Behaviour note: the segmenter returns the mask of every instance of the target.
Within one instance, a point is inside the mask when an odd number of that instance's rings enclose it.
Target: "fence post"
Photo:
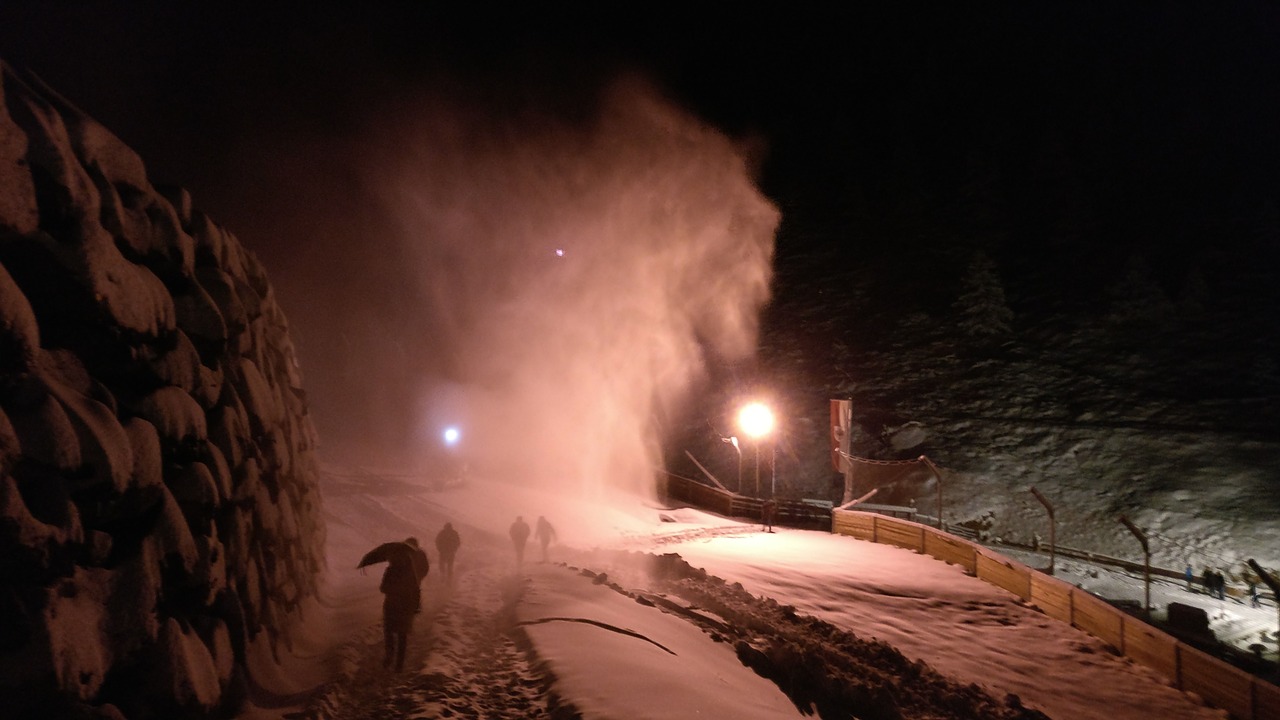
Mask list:
[[[937,468],[925,455],[921,455],[917,460],[922,462],[928,466],[935,476],[938,489],[938,528],[941,530],[945,528],[943,517],[943,503],[942,480],[940,473]]]
[[[1038,490],[1035,486],[1031,486],[1030,491],[1044,506],[1048,512],[1050,523],[1050,543],[1051,547],[1050,562],[1046,573],[1053,576],[1055,571],[1056,547],[1056,525],[1053,506]]]
[[[1144,611],[1149,618],[1150,613],[1150,553],[1147,539],[1145,534],[1130,521],[1126,516],[1122,515],[1119,519],[1140,541],[1144,555]]]

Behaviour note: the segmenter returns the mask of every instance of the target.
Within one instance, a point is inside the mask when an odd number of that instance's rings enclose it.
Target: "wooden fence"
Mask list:
[[[913,550],[959,566],[979,578],[1015,594],[1054,619],[1070,624],[1104,641],[1117,652],[1168,676],[1180,690],[1197,694],[1216,707],[1227,710],[1236,720],[1280,720],[1280,688],[1184,643],[1075,586],[1007,558],[983,546],[915,522],[873,513],[835,510],[832,514],[832,532]]]
[[[762,519],[763,499],[748,497],[729,492],[694,481],[676,476],[667,476],[665,488],[667,497],[680,500],[728,517],[745,518],[758,521]],[[830,530],[831,511],[827,508],[799,501],[779,500],[776,504],[774,520],[775,525],[813,529]]]

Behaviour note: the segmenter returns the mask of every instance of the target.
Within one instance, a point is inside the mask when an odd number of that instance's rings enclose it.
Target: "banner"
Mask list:
[[[835,470],[843,473],[847,471],[848,463],[844,456],[850,453],[850,436],[852,400],[831,399],[830,404],[830,424],[831,430],[830,437],[832,462]]]

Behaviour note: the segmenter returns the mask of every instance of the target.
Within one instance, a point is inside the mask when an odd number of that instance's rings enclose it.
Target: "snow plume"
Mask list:
[[[406,257],[413,263],[424,326],[435,334],[432,351],[446,356],[446,379],[424,378],[420,390],[423,451],[436,443],[445,423],[458,421],[466,430],[460,448],[473,472],[490,473],[525,485],[564,491],[580,499],[602,497],[610,489],[648,493],[659,461],[663,419],[703,373],[705,357],[742,358],[754,350],[759,312],[768,297],[778,212],[755,188],[746,162],[731,140],[672,105],[641,81],[628,79],[601,93],[594,113],[574,118],[523,111],[497,122],[454,104],[429,103],[406,129],[391,133],[400,142],[373,166],[400,227]]]

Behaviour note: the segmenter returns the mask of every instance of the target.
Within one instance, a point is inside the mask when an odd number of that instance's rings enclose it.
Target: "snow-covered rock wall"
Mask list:
[[[252,650],[286,644],[306,602],[315,597],[323,566],[323,530],[314,454],[315,439],[288,329],[262,266],[233,236],[196,209],[185,190],[154,187],[136,153],[35,78],[0,63],[0,706],[6,718],[39,712],[48,717],[199,717],[231,710],[244,698],[252,679],[246,670]]]

